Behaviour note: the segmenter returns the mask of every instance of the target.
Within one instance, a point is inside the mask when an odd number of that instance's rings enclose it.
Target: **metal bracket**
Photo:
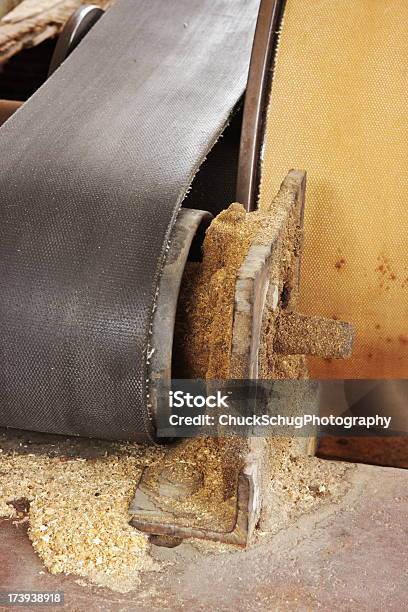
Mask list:
[[[104,13],[103,9],[94,5],[87,5],[79,8],[72,14],[65,24],[58,39],[50,64],[48,75],[49,78],[53,73],[77,46]]]
[[[236,194],[236,201],[241,203],[249,211],[255,210],[257,206],[257,195],[259,183],[259,165],[261,158],[263,131],[272,75],[273,60],[279,38],[279,30],[286,0],[262,0],[260,7],[253,45],[246,91],[241,134]]]
[[[194,538],[210,540],[243,547],[247,545],[249,536],[256,523],[260,508],[257,502],[259,485],[258,466],[253,462],[248,462],[239,474],[237,489],[237,506],[235,523],[232,529],[224,532],[196,527],[189,527],[176,524],[172,522],[173,516],[169,513],[165,513],[144,484],[142,475],[136,494],[129,509],[129,513],[133,515],[130,524],[140,531],[154,535],[175,538]]]

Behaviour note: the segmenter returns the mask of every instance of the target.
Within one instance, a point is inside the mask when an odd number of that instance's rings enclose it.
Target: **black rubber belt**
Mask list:
[[[63,434],[143,441],[151,440],[151,425],[146,404],[146,355],[154,298],[170,232],[182,199],[196,171],[228,121],[230,112],[244,91],[259,0],[121,0],[101,19],[55,75],[0,129],[0,425]]]

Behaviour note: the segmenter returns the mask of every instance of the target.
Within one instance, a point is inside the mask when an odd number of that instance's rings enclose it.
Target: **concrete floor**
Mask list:
[[[347,472],[350,485],[346,494],[334,503],[325,504],[313,512],[300,518],[274,536],[260,534],[252,549],[221,554],[212,554],[208,545],[203,552],[187,542],[174,549],[154,547],[154,556],[163,563],[161,571],[143,574],[141,583],[132,593],[121,595],[104,589],[79,585],[74,577],[52,576],[46,572],[29,544],[24,525],[13,525],[9,520],[0,523],[0,589],[64,590],[65,594],[64,610],[81,611],[193,610],[245,611],[250,610],[279,610],[376,611],[401,612],[407,609],[408,595],[408,470],[359,465]]]

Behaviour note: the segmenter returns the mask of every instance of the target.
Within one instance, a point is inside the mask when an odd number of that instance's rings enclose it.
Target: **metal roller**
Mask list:
[[[105,12],[100,7],[93,5],[85,5],[77,9],[71,16],[66,23],[58,39],[49,67],[48,76],[51,76],[61,64],[78,45]]]

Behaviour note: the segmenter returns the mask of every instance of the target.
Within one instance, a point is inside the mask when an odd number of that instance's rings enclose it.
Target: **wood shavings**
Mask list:
[[[237,273],[254,241],[261,242],[261,237],[267,235],[269,227],[273,225],[273,217],[268,213],[258,211],[247,214],[242,205],[235,203],[216,217],[207,231],[203,247],[203,264],[191,264],[187,268],[181,291],[176,333],[178,362],[181,370],[180,377],[192,378],[227,379],[230,373],[232,330],[235,284]]]
[[[0,0],[0,18],[7,14],[8,13],[19,4],[21,0]]]
[[[203,264],[188,264],[183,280],[176,326],[177,357],[180,370],[180,377],[190,378],[210,378],[219,379],[228,378],[229,371],[232,329],[233,306],[236,274],[249,249],[254,230],[241,204],[232,204],[228,209],[220,213],[212,223],[207,231],[203,247]]]
[[[242,205],[235,203],[215,217],[207,231],[203,246],[203,259],[201,263],[187,263],[180,294],[175,333],[176,378],[226,379],[236,378],[231,361],[235,289],[238,272],[253,245],[268,245],[276,236],[276,229],[281,211],[290,197],[290,193],[283,187],[267,209],[247,213]],[[260,355],[263,362],[259,364],[261,378],[297,378],[307,376],[303,357],[285,356],[276,355],[273,350],[273,342],[269,342],[271,349],[266,346],[266,339],[273,337],[276,316],[279,310],[271,306],[274,297],[270,296],[264,312],[264,330]],[[292,216],[282,237],[280,270],[271,270],[280,286],[275,285],[278,295],[296,291],[291,282],[295,272],[299,238],[297,224]]]
[[[24,499],[28,500],[29,536],[35,549],[51,573],[76,574],[100,586],[104,586],[119,591],[126,592],[137,586],[139,570],[155,570],[154,563],[148,554],[149,546],[147,538],[129,525],[128,506],[134,494],[143,466],[153,462],[162,454],[161,449],[135,446],[133,454],[123,454],[93,459],[50,457],[43,455],[0,455],[0,517],[17,518],[21,515],[10,502]]]

